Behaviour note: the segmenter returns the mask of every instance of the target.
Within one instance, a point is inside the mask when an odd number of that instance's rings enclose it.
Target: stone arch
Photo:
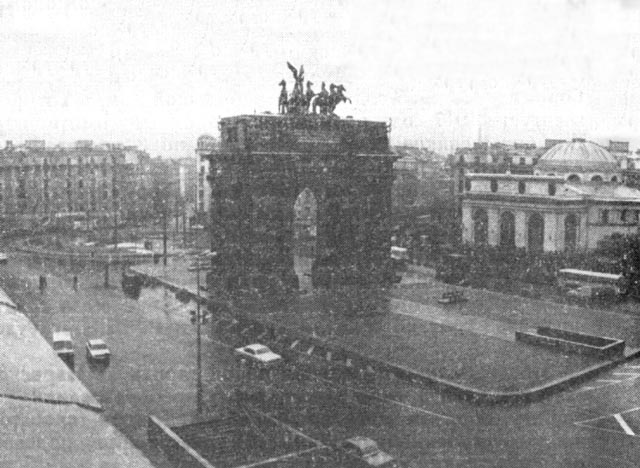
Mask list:
[[[515,247],[515,216],[513,212],[509,211],[506,211],[501,214],[500,219],[500,246],[503,247],[511,248]]]
[[[581,182],[581,178],[579,175],[575,174],[571,174],[567,177],[567,181],[572,182]]]
[[[528,250],[534,252],[542,252],[544,247],[544,219],[542,215],[536,212],[530,214],[527,227],[528,241]]]
[[[476,208],[473,213],[473,240],[474,244],[479,245],[486,245],[488,242],[488,214],[486,209],[480,208]]]
[[[591,181],[594,182],[603,182],[603,177],[600,175],[595,175],[591,177]]]
[[[574,214],[569,214],[565,217],[564,226],[564,234],[565,250],[571,250],[575,249],[577,244],[578,230],[578,217]]]

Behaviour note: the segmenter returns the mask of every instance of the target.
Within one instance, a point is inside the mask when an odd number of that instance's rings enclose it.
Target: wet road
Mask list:
[[[238,363],[223,340],[209,325],[203,328],[202,359],[203,406],[206,412],[214,412],[228,403],[228,395],[235,389],[250,391],[266,388],[271,396],[261,404],[276,415],[328,444],[359,433],[377,440],[382,447],[413,466],[459,467],[519,466],[612,467],[639,466],[640,453],[640,362],[631,362],[577,388],[538,403],[516,407],[476,406],[401,382],[382,379],[376,381],[340,380],[324,375],[320,369],[289,365],[266,376]],[[13,256],[3,270],[1,285],[23,309],[46,338],[50,339],[52,330],[72,331],[76,350],[76,373],[105,408],[105,415],[161,468],[172,466],[161,453],[147,443],[146,424],[149,413],[166,420],[197,413],[195,326],[190,323],[191,304],[184,305],[163,289],[145,289],[138,300],[126,298],[118,287],[104,289],[102,272],[31,261],[24,257]],[[112,360],[107,368],[89,367],[84,355],[84,341],[103,337],[113,352]],[[38,276],[44,267],[48,276],[48,287],[42,294],[37,290]],[[74,292],[72,278],[74,273],[79,275],[79,290]],[[112,272],[112,281],[119,276]]]

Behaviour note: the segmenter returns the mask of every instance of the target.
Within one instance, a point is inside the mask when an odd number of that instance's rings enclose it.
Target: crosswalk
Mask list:
[[[592,391],[611,386],[620,384],[631,383],[640,377],[640,365],[625,364],[613,372],[605,378],[597,379],[582,387],[576,390],[575,393]]]

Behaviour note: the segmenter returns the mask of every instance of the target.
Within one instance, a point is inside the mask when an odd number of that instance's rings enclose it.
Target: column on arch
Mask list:
[[[472,207],[466,205],[462,207],[462,239],[464,243],[473,243],[474,222],[472,214]]]
[[[544,237],[543,250],[546,252],[554,252],[559,250],[558,233],[558,225],[557,227],[558,216],[554,213],[544,213]],[[563,235],[565,230],[560,230]]]
[[[516,211],[515,216],[515,246],[518,248],[527,248],[527,226],[526,213],[523,211]]]
[[[488,219],[488,244],[491,246],[497,246],[499,243],[500,227],[499,218],[499,214],[498,209],[492,208],[487,209]]]

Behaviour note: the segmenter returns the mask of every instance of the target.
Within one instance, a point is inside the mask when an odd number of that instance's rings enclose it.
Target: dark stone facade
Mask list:
[[[317,245],[313,273],[314,286],[355,285],[369,286],[387,284],[393,277],[390,264],[390,233],[391,195],[394,155],[390,149],[386,124],[382,122],[361,121],[314,115],[268,115],[246,115],[224,118],[220,121],[220,148],[206,156],[210,161],[212,247],[218,252],[216,276],[225,288],[259,287],[256,278],[279,278],[286,286],[295,287],[297,280],[293,267],[293,240],[294,204],[299,194],[308,187],[317,199]]]

